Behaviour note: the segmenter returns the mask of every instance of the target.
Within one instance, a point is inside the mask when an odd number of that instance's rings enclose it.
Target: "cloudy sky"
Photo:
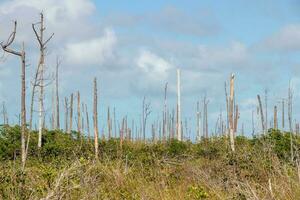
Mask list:
[[[256,95],[268,90],[270,116],[272,107],[281,99],[287,97],[287,90],[290,80],[294,91],[294,120],[300,120],[299,109],[300,65],[300,2],[296,0],[276,1],[272,0],[232,1],[165,0],[167,1],[113,0],[107,1],[93,0],[0,0],[0,41],[6,40],[11,30],[13,20],[18,20],[18,29],[14,48],[19,48],[24,40],[27,53],[27,85],[28,91],[38,59],[38,45],[30,24],[39,21],[39,12],[44,11],[46,22],[46,34],[50,36],[53,31],[55,35],[48,46],[46,61],[49,77],[54,72],[56,55],[63,59],[60,69],[60,99],[78,90],[81,92],[83,101],[91,108],[92,98],[92,78],[97,77],[99,81],[100,126],[105,129],[104,120],[107,106],[116,107],[118,119],[125,115],[136,120],[140,118],[143,95],[151,102],[151,121],[161,118],[164,85],[167,81],[169,85],[168,97],[170,110],[176,106],[176,68],[182,69],[182,100],[183,120],[187,120],[192,132],[194,131],[196,102],[206,95],[209,100],[209,129],[213,130],[220,110],[225,110],[224,84],[231,72],[236,73],[236,100],[240,107],[240,129],[243,122],[248,135],[251,130],[251,114],[257,105]],[[16,123],[20,105],[20,65],[16,57],[5,55],[0,62],[0,102],[5,101],[8,106],[10,121]],[[49,118],[51,108],[51,96],[52,86],[48,86],[46,98],[49,102],[46,109]]]

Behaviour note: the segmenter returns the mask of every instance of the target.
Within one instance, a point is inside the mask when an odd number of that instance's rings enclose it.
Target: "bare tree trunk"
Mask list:
[[[78,132],[77,139],[79,139],[81,138],[81,115],[80,100],[80,93],[78,90],[77,95],[77,125],[78,127],[77,134]]]
[[[114,114],[113,118],[114,116],[114,137],[117,138],[117,130],[116,117],[115,106],[113,110],[113,116]]]
[[[293,133],[292,122],[292,100],[293,96],[290,84],[289,83],[288,94],[288,113],[289,129],[290,133]]]
[[[10,45],[13,43],[15,38],[17,25],[17,21],[15,21],[14,24],[14,28],[7,41],[5,44],[1,43],[0,44],[3,50],[6,52],[20,57],[21,61],[21,155],[22,169],[26,168],[25,167],[26,157],[25,141],[26,133],[26,84],[25,80],[26,76],[26,56],[25,52],[24,43],[22,45],[22,49],[20,52],[10,49]]]
[[[208,132],[208,100],[205,104],[205,136],[208,140],[209,137]]]
[[[84,118],[85,114],[85,109],[84,102],[82,102],[81,105],[81,128],[82,134],[84,134],[85,128],[85,122]]]
[[[111,138],[111,124],[110,113],[110,109],[108,106],[107,115],[107,122],[108,136],[108,140],[112,139]]]
[[[234,123],[233,119],[234,103],[234,78],[235,78],[234,74],[232,74],[230,80],[230,89],[229,106],[229,129],[230,143],[231,149],[234,153],[235,150],[234,135]]]
[[[262,105],[260,95],[257,95],[259,106],[260,113],[261,117],[261,121],[262,131],[264,135],[265,133],[265,126],[264,117]]]
[[[143,103],[142,108],[143,108],[142,117],[142,123],[143,139],[145,143],[146,141],[146,128],[148,116],[149,116],[151,112],[150,109],[150,103],[146,103],[146,99],[145,95],[143,99]]]
[[[177,134],[177,138],[180,142],[182,139],[182,134],[181,130],[182,132],[181,123],[181,92],[180,87],[181,89],[180,76],[180,69],[177,69],[177,117],[176,128]]]
[[[94,137],[95,153],[95,159],[98,159],[98,118],[97,103],[98,99],[97,90],[97,80],[95,76],[94,81],[94,102],[93,113],[94,129]]]
[[[25,83],[26,75],[26,68],[25,57],[24,42],[21,54],[22,66],[22,73],[21,77],[22,81],[21,100],[21,122],[22,120],[21,129],[21,145],[22,163],[23,168],[24,170],[26,160],[25,145],[26,124],[26,81]]]
[[[277,106],[274,106],[274,129],[278,129],[277,116]]]
[[[40,57],[38,66],[39,65],[40,65],[39,70],[40,68],[39,77],[39,85],[40,89],[39,102],[39,124],[38,143],[38,148],[41,148],[42,144],[42,131],[44,127],[44,105],[43,101],[44,95],[44,70],[45,61],[44,63],[45,56],[45,52],[44,52],[46,48],[46,44],[50,41],[54,34],[52,34],[45,42],[44,39],[44,33],[45,29],[44,24],[44,17],[42,12],[40,15],[41,18],[39,23],[33,24],[32,23],[32,28],[34,32],[36,37],[39,44],[40,50]],[[40,24],[39,35],[35,27],[36,24]]]
[[[86,118],[87,129],[88,135],[88,139],[90,142],[90,131],[89,120],[89,116],[87,108],[87,104],[85,104]]]
[[[55,111],[56,113],[55,104],[55,86],[53,83],[52,92],[51,105],[51,109],[52,111],[50,119],[51,129],[52,130],[56,129],[55,122],[55,114],[56,116]]]
[[[58,88],[59,84],[58,75],[58,70],[60,63],[59,59],[57,57],[56,64],[56,88],[55,86],[56,90],[56,129],[60,129],[60,119],[59,114],[60,116],[59,107],[59,92]]]
[[[164,104],[163,119],[163,141],[167,140],[166,139],[167,131],[167,91],[168,83],[165,84],[164,93]]]
[[[124,135],[125,123],[125,118],[123,118],[122,121],[122,126],[120,132],[120,148],[122,149]]]
[[[68,119],[69,117],[68,114],[69,116],[68,112],[69,108],[68,110],[68,99],[69,98],[65,97],[65,132],[68,133],[69,132],[68,127]]]
[[[69,124],[70,122],[69,129],[69,130],[70,135],[72,131],[73,117],[73,95],[74,97],[73,92],[70,97],[70,117]]]
[[[238,125],[239,114],[238,105],[235,106],[235,110],[234,117],[235,115],[234,122],[234,134],[236,134],[238,126]]]
[[[201,139],[201,120],[200,105],[198,100],[197,103],[197,111],[196,115],[197,121],[196,119],[197,127],[197,135],[196,140],[199,142]]]

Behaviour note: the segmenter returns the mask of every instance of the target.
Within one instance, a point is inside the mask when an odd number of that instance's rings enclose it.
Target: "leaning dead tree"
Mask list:
[[[180,142],[182,140],[182,136],[181,119],[181,90],[180,73],[180,69],[177,69],[177,115],[176,128],[177,138]]]
[[[260,95],[257,95],[259,106],[260,114],[261,118],[261,122],[262,130],[263,134],[265,134],[265,127],[264,116],[263,111],[262,104],[261,100]]]
[[[40,90],[39,99],[39,124],[38,143],[38,147],[39,149],[42,145],[42,130],[44,127],[44,104],[43,100],[44,96],[44,81],[45,61],[45,52],[47,43],[51,40],[54,34],[52,32],[52,35],[46,40],[44,40],[44,32],[46,28],[44,26],[44,16],[42,12],[40,15],[40,21],[34,24],[32,24],[32,28],[34,32],[40,48],[40,56],[38,64],[39,74],[39,86]],[[36,25],[40,24],[39,29],[39,34],[36,28]]]
[[[26,67],[26,57],[24,47],[24,42],[20,51],[17,51],[10,48],[15,39],[17,26],[17,21],[14,22],[14,27],[12,32],[5,43],[1,42],[0,44],[3,50],[8,53],[17,56],[21,59],[21,157],[22,167],[24,170],[26,159],[25,141],[26,133],[26,101],[25,103],[26,97],[26,87],[25,83],[26,73],[25,69]]]
[[[89,120],[89,116],[87,106],[87,104],[85,104],[86,119],[87,129],[88,135],[88,139],[90,142],[90,131]]]
[[[95,154],[95,158],[98,159],[98,118],[97,103],[98,99],[97,90],[97,79],[95,76],[94,81],[94,92],[93,97],[94,95],[93,110],[93,114],[94,130],[94,138]]]

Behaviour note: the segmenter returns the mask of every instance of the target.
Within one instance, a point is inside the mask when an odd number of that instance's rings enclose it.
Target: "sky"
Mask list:
[[[139,122],[142,110],[142,102],[144,95],[151,104],[151,114],[149,118],[148,129],[150,133],[150,124],[162,119],[162,114],[165,82],[168,82],[168,107],[170,111],[176,106],[176,69],[182,69],[182,120],[187,122],[191,133],[191,137],[195,137],[196,103],[206,96],[209,100],[208,108],[209,130],[213,132],[220,110],[225,116],[225,103],[224,84],[234,72],[236,79],[236,101],[240,109],[239,131],[243,124],[247,136],[252,132],[252,112],[257,106],[257,93],[264,97],[264,91],[268,90],[268,100],[269,120],[272,121],[272,110],[274,105],[280,106],[279,101],[283,98],[287,98],[287,89],[290,81],[293,92],[294,108],[293,121],[300,121],[299,111],[300,63],[300,1],[293,0],[279,1],[263,0],[241,1],[177,0],[150,0],[141,1],[135,0],[111,1],[89,0],[0,0],[0,41],[5,41],[11,31],[13,19],[18,21],[17,37],[13,47],[18,49],[24,41],[27,55],[27,102],[29,102],[31,84],[38,60],[38,45],[30,25],[38,21],[41,10],[45,14],[46,35],[55,34],[47,47],[46,66],[49,80],[54,71],[56,57],[59,56],[62,60],[59,79],[60,85],[61,110],[63,110],[63,98],[79,90],[83,101],[88,104],[88,108],[91,114],[92,102],[92,82],[94,77],[98,77],[99,91],[99,127],[105,131],[107,106],[115,107],[118,121],[125,115]],[[18,58],[0,52],[3,56],[0,62],[0,102],[6,102],[11,123],[16,123],[20,107],[20,66]],[[46,89],[46,122],[51,114],[51,98],[53,87],[51,83]],[[256,113],[254,118],[256,132],[261,131]]]

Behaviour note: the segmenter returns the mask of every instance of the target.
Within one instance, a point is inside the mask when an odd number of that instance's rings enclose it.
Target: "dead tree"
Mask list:
[[[238,105],[235,105],[234,121],[234,134],[236,134],[238,126],[239,112]]]
[[[108,136],[108,140],[112,139],[111,138],[111,122],[110,113],[110,109],[108,106],[107,115],[107,122]]]
[[[278,129],[277,115],[277,106],[274,106],[274,129]]]
[[[39,125],[38,144],[38,148],[40,148],[42,144],[42,130],[44,127],[44,105],[43,101],[44,95],[44,72],[45,56],[45,52],[47,43],[51,40],[54,34],[53,34],[46,40],[44,40],[44,32],[46,28],[44,26],[44,17],[42,12],[40,15],[41,18],[39,23],[32,24],[32,28],[34,32],[36,37],[39,44],[40,49],[40,53],[39,64],[38,62],[40,72],[39,73],[39,86],[40,90],[39,101]],[[37,32],[36,27],[37,24],[40,24],[39,31],[39,33]]]
[[[203,101],[203,137],[207,139],[208,139],[208,105],[209,101],[206,98],[206,96],[204,96]]]
[[[150,114],[151,114],[150,105],[151,105],[149,101],[147,104],[146,99],[146,98],[144,95],[142,107],[143,108],[142,117],[142,122],[143,138],[144,142],[146,142],[146,132],[147,120]]]
[[[263,134],[265,134],[265,127],[264,116],[263,111],[262,104],[261,100],[260,95],[257,95],[259,106],[260,114],[261,118],[261,122],[262,130]]]
[[[26,159],[25,139],[26,135],[26,84],[25,80],[26,76],[26,56],[24,46],[24,42],[22,45],[22,49],[19,51],[14,50],[10,48],[15,39],[17,26],[17,21],[15,21],[14,24],[14,28],[12,32],[5,43],[1,42],[0,44],[3,50],[8,53],[17,56],[21,59],[21,157],[22,167],[24,170]]]
[[[74,99],[73,95],[74,97],[73,92],[70,97],[70,117],[69,124],[70,122],[69,127],[69,132],[71,135],[72,131],[73,119],[73,97]]]
[[[197,103],[197,110],[196,115],[197,131],[197,135],[196,140],[199,142],[201,139],[201,118],[200,105],[198,100]]]
[[[90,140],[90,131],[89,120],[89,116],[87,108],[87,104],[85,104],[86,119],[87,128],[88,136],[88,138],[89,142]]]
[[[56,116],[55,111],[56,113],[55,104],[55,86],[53,83],[52,92],[52,96],[51,101],[52,105],[51,108],[52,106],[52,111],[50,119],[51,128],[52,130],[56,128],[55,125],[55,114]]]
[[[289,127],[290,133],[293,133],[292,120],[292,108],[293,104],[292,103],[293,94],[290,83],[289,85],[288,92],[288,115]]]
[[[177,138],[180,142],[182,140],[182,136],[181,119],[181,90],[180,73],[180,69],[177,69],[177,115],[176,128]]]
[[[35,73],[34,80],[32,84],[32,92],[31,96],[30,111],[29,129],[26,145],[26,157],[28,153],[28,150],[30,139],[32,128],[33,115],[34,107],[34,100],[36,91],[36,87],[40,86],[39,85],[39,79],[38,81],[40,69],[41,65],[38,65],[36,70]]]
[[[69,110],[68,105],[69,107],[68,103],[68,99],[69,98],[65,97],[65,105],[64,103],[65,107],[65,132],[68,133],[69,132],[68,129],[68,119],[69,115],[68,117],[69,113]]]
[[[85,114],[85,106],[83,105],[85,105],[83,101],[81,104],[81,112],[82,110],[81,115],[81,126],[82,134],[84,134],[85,126],[85,122],[84,118]]]
[[[234,135],[234,130],[235,128],[233,116],[234,108],[234,79],[235,77],[233,73],[230,78],[230,88],[229,105],[229,128],[230,144],[231,149],[234,153],[235,150]]]
[[[168,83],[165,84],[164,93],[164,103],[163,118],[163,141],[167,140],[166,139],[167,131],[167,93]]]
[[[95,159],[98,159],[98,114],[97,105],[98,101],[97,86],[97,79],[95,76],[94,81],[94,95],[93,93],[94,99],[93,114],[94,130],[94,138],[95,154]]]
[[[117,138],[117,129],[116,116],[115,108],[114,106],[113,112],[113,116],[114,120],[113,118],[114,122],[114,137]]]
[[[81,114],[80,99],[80,93],[78,90],[77,95],[77,132],[78,136],[77,134],[77,139],[80,139],[81,135]]]
[[[59,104],[59,92],[58,87],[59,89],[59,84],[58,69],[61,63],[61,62],[57,56],[56,63],[56,74],[55,78],[56,82],[56,88],[55,86],[56,92],[56,129],[60,129],[60,119]]]

